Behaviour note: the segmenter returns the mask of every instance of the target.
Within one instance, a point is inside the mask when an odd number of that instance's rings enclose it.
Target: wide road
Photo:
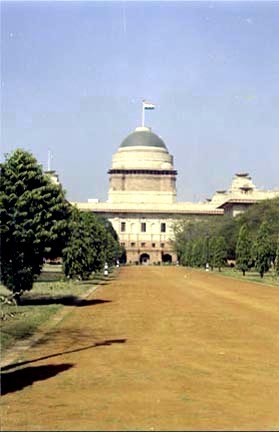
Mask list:
[[[99,287],[82,307],[69,307],[69,314],[39,343],[22,356],[23,364],[16,368],[7,368],[3,371],[4,393],[2,398],[1,421],[2,430],[193,430],[279,430],[279,288],[249,283],[203,272],[193,271],[180,267],[137,266],[121,268],[116,278]]]

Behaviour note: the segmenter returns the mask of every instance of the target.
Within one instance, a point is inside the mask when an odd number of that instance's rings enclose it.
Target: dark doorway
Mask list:
[[[140,255],[140,264],[149,264],[150,260],[150,256],[146,253],[144,253]]]
[[[127,260],[127,256],[126,251],[124,248],[123,246],[123,249],[122,254],[119,260],[120,264],[126,264]]]
[[[162,262],[165,263],[170,263],[168,264],[172,263],[172,256],[169,254],[162,254]]]

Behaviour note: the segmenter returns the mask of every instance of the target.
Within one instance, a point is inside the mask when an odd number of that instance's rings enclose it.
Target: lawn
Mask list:
[[[274,271],[270,271],[266,273],[265,273],[263,278],[260,277],[259,273],[253,270],[247,271],[244,277],[242,274],[242,272],[234,268],[223,268],[220,273],[218,270],[214,270],[215,275],[216,274],[220,274],[223,276],[227,276],[243,280],[244,281],[250,281],[265,285],[278,286],[279,288],[279,277],[275,275]]]
[[[66,280],[63,275],[61,266],[57,265],[45,265],[43,271],[30,292],[26,292],[21,298],[21,303],[19,306],[3,304],[1,308],[2,315],[1,332],[1,350],[2,352],[13,345],[17,340],[24,339],[30,336],[54,314],[64,306],[73,306],[79,303],[83,295],[92,288],[104,280],[103,274],[96,274],[89,281],[78,281]],[[5,296],[9,295],[9,291],[2,285],[0,285],[0,295]]]

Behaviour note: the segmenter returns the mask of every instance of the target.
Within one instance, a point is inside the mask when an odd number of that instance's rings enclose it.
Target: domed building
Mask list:
[[[127,263],[146,264],[150,263],[155,264],[176,262],[177,257],[172,245],[174,227],[175,223],[185,217],[197,220],[209,216],[223,216],[226,212],[233,216],[244,211],[251,205],[263,199],[272,198],[279,195],[279,191],[260,191],[255,187],[248,173],[236,173],[230,189],[217,191],[211,199],[199,203],[183,202],[176,202],[176,182],[177,172],[174,168],[173,156],[169,152],[163,140],[148,127],[138,127],[123,140],[116,152],[112,157],[112,164],[108,172],[109,178],[108,200],[104,202],[90,199],[86,202],[73,203],[81,210],[97,213],[109,219],[118,234],[120,243],[126,248]]]
[[[113,155],[112,162],[112,167],[109,171],[110,179],[108,202],[113,203],[152,203],[171,204],[176,201],[176,177],[177,173],[173,168],[173,158],[169,153],[163,140],[147,127],[139,127],[124,139],[117,152]]]
[[[224,211],[214,208],[209,204],[176,203],[176,179],[177,173],[173,165],[173,157],[169,152],[163,140],[149,128],[141,126],[137,128],[125,138],[112,158],[112,165],[108,172],[109,176],[108,202],[98,202],[90,200],[86,203],[76,203],[79,209],[92,211],[108,218],[111,222],[119,237],[120,243],[126,248],[127,263],[135,263],[144,264],[151,263],[174,262],[178,259],[172,246],[173,232],[173,226],[177,219],[184,215],[222,215]]]

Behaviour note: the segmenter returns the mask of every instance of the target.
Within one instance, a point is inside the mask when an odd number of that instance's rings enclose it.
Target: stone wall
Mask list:
[[[155,263],[162,262],[167,255],[169,255],[172,262],[175,262],[177,258],[175,253],[172,249],[173,227],[174,220],[172,218],[161,215],[145,215],[144,218],[142,214],[127,214],[120,217],[108,217],[112,224],[118,235],[121,245],[125,247],[127,255],[127,262],[130,263],[140,262],[142,255],[148,255],[149,257],[148,261],[151,263]]]
[[[127,175],[123,174],[112,174],[110,177],[110,190],[115,191],[131,191],[129,192],[138,191],[171,192],[175,193],[175,176],[170,174],[171,175],[145,174],[131,174]]]

